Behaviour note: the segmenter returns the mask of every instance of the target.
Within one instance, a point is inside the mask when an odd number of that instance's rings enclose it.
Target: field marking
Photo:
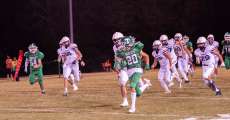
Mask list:
[[[193,96],[169,96],[171,95],[167,96],[150,96],[144,95],[146,96],[142,96],[144,97],[140,99],[149,99],[147,98],[156,99],[196,99],[201,100],[199,99],[206,100],[208,99],[209,100],[230,100],[230,97],[216,96],[199,96],[201,97]],[[93,97],[96,95],[87,94],[82,95],[86,97],[90,97],[93,96]],[[108,95],[101,95],[99,96],[95,96],[98,97],[106,97],[107,99]]]
[[[208,100],[206,99],[211,100],[230,100],[230,97],[215,97],[217,96],[209,97],[199,97],[193,96],[195,97],[187,96],[183,97],[177,96],[173,97],[169,96],[167,97],[152,97],[154,100],[154,98],[158,98],[163,99],[161,98],[166,99],[179,99],[177,98],[182,99],[203,99]]]

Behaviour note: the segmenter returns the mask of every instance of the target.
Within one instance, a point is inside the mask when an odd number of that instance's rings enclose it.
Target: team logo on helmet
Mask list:
[[[125,36],[127,37],[123,37],[121,41],[122,46],[126,48],[127,49],[131,48],[131,46],[132,48],[135,43],[135,38],[131,36]]]

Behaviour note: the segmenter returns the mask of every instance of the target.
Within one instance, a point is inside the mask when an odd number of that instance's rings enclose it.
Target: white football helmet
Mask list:
[[[168,40],[168,36],[164,34],[160,36],[160,41]]]
[[[38,48],[33,42],[32,44],[30,44],[28,48],[30,53],[35,54],[37,52]]]
[[[164,34],[160,36],[160,40],[163,46],[164,45],[168,45],[168,36]]]
[[[211,44],[214,42],[214,35],[213,34],[209,34],[207,37],[208,42]]]
[[[207,43],[205,42],[207,41],[205,37],[202,36],[197,39],[197,44]]]
[[[162,46],[162,44],[160,40],[155,40],[152,45],[152,46],[154,49],[159,48],[163,47]]]
[[[182,34],[181,33],[177,33],[174,35],[174,39],[177,40],[182,40]]]
[[[63,44],[65,42],[70,42],[70,41],[69,37],[65,36],[63,36],[59,43],[59,44]]]
[[[125,36],[120,32],[115,32],[112,37],[112,40],[115,40],[123,38]]]

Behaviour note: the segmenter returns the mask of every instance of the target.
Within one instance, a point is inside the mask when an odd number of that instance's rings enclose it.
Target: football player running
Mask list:
[[[178,69],[182,77],[185,81],[185,83],[189,83],[190,82],[187,75],[188,71],[188,64],[187,60],[189,56],[189,60],[190,59],[192,58],[192,54],[190,52],[187,48],[185,44],[183,42],[182,38],[182,34],[180,33],[176,33],[174,37],[175,42],[174,49],[175,52],[177,56],[178,64]]]
[[[188,68],[188,75],[194,76],[193,75],[195,71],[193,62],[193,58],[188,59],[190,58],[188,57],[187,56]],[[187,49],[191,52],[189,53],[193,53],[193,45],[188,36],[186,35],[183,36],[183,41],[186,45]]]
[[[112,37],[113,44],[114,44],[113,48],[114,54],[114,68],[117,73],[118,73],[118,77],[121,93],[122,99],[123,99],[121,104],[119,105],[122,107],[126,107],[130,104],[128,104],[127,93],[126,84],[128,80],[128,77],[126,65],[125,61],[119,61],[117,57],[116,52],[120,49],[121,49],[122,45],[121,47],[121,40],[124,36],[123,34],[119,32],[115,32]]]
[[[63,45],[63,40],[65,39],[62,39],[59,43],[59,47],[57,51],[58,56],[58,60],[56,60],[60,63],[59,64],[63,65],[64,61],[64,56],[66,55],[62,55],[62,52],[64,48]],[[73,76],[72,71],[69,77],[71,81],[68,82],[71,84],[72,84],[73,89],[75,92],[78,88],[75,83],[74,74]]]
[[[230,33],[228,32],[226,32],[224,36],[224,40],[222,42],[223,47],[222,50],[222,55],[224,56],[225,66],[225,67],[228,71],[230,68]]]
[[[128,77],[127,68],[127,64],[125,60],[119,60],[119,59],[116,54],[117,51],[122,49],[123,48],[121,40],[125,37],[124,36],[123,34],[119,32],[115,32],[112,37],[113,43],[114,43],[113,50],[115,55],[114,58],[115,58],[114,61],[115,61],[114,66],[115,71],[118,73],[118,77],[121,93],[122,99],[123,99],[121,104],[119,105],[122,107],[126,107],[130,104],[128,104],[127,96],[127,92],[126,85],[129,78]],[[142,91],[146,90],[144,89],[151,86],[150,80],[148,80],[144,78],[143,78],[139,81],[139,85]],[[148,69],[149,67],[149,56],[145,52],[141,51],[141,55],[146,65],[145,67],[147,67],[144,69]],[[130,38],[134,39],[133,37]]]
[[[79,72],[79,61],[81,61],[81,64],[84,65],[84,62],[80,60],[82,60],[82,55],[78,48],[76,44],[70,42],[70,41],[69,37],[65,36],[61,39],[60,43],[62,43],[63,44],[62,49],[60,53],[64,60],[63,67],[64,85],[64,94],[62,95],[67,96],[68,94],[68,82],[73,85],[75,91],[76,90],[78,89],[77,84],[78,84],[80,79]],[[72,82],[68,80],[71,74],[72,72],[74,76],[74,82]]]
[[[209,34],[207,37],[207,45],[214,48],[216,48],[216,50],[220,51],[218,50],[219,46],[219,42],[215,41],[214,36],[213,34]],[[214,58],[215,56],[215,77],[218,73],[218,69],[219,57],[215,55]]]
[[[196,61],[198,64],[202,63],[202,77],[206,85],[213,90],[216,94],[216,96],[222,95],[221,91],[216,85],[212,78],[211,78],[214,72],[215,66],[215,55],[218,56],[221,62],[221,66],[225,66],[224,63],[223,59],[219,52],[215,47],[206,45],[207,40],[206,39],[205,37],[199,37],[197,41],[197,47],[198,47],[195,51]]]
[[[39,51],[37,46],[34,43],[30,44],[28,48],[30,50],[24,54],[24,55],[26,59],[25,60],[25,70],[24,70],[27,74],[28,70],[27,71],[28,64],[30,69],[29,76],[29,81],[31,85],[35,84],[37,82],[39,83],[41,91],[41,94],[45,94],[45,90],[43,82],[43,72],[42,68],[43,70],[42,59],[44,58],[44,54],[40,51]]]
[[[141,67],[141,52],[144,46],[144,44],[140,42],[136,42],[135,44],[135,40],[132,37],[128,36],[121,39],[121,41],[122,47],[116,53],[117,58],[121,61],[124,60],[126,63],[127,71],[129,78],[130,82],[131,102],[131,107],[129,110],[130,113],[134,113],[136,110],[136,97],[141,95],[143,89],[141,89],[138,85],[139,82],[141,78],[143,71],[143,70]]]
[[[152,70],[153,69],[157,66],[158,61],[160,64],[160,68],[158,74],[158,79],[160,82],[161,86],[165,91],[166,94],[171,93],[171,90],[169,88],[170,83],[172,82],[170,77],[171,77],[172,60],[172,58],[167,48],[163,47],[161,42],[159,40],[155,40],[157,41],[154,41],[152,47],[153,47],[153,51],[152,54],[154,58],[154,62],[152,66]]]
[[[177,57],[174,51],[174,45],[175,43],[173,39],[169,40],[167,35],[164,34],[160,36],[160,41],[162,45],[162,47],[166,48],[168,52],[169,52],[172,59],[172,66],[171,71],[172,69],[171,78],[170,76],[171,81],[173,81],[174,78],[176,78],[176,80],[177,80],[179,84],[179,88],[183,87],[182,86],[182,80],[179,75],[176,67],[177,61]],[[171,87],[173,84],[173,82],[168,81],[170,83],[169,87]]]

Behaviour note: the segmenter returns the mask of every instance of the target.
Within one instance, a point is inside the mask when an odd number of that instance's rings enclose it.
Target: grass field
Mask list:
[[[201,70],[197,69],[196,73],[192,80],[192,83],[179,88],[175,84],[173,87],[173,93],[169,95],[164,94],[159,85],[159,83],[156,79],[156,74],[157,70],[147,72],[143,75],[147,78],[151,79],[153,86],[144,93],[141,97],[137,99],[137,111],[133,114],[128,114],[128,108],[123,108],[119,107],[121,100],[119,88],[115,73],[96,73],[84,74],[79,86],[79,91],[72,91],[69,86],[70,94],[66,97],[62,96],[63,92],[63,80],[56,75],[49,76],[45,76],[45,83],[47,94],[41,97],[38,85],[30,86],[27,80],[29,78],[21,78],[20,82],[11,81],[4,79],[0,80],[0,120],[208,120],[206,119],[215,120],[230,120],[230,72],[223,69],[220,69],[216,82],[218,86],[222,89],[223,96],[216,97],[212,91],[206,87],[200,79],[201,74]]]

